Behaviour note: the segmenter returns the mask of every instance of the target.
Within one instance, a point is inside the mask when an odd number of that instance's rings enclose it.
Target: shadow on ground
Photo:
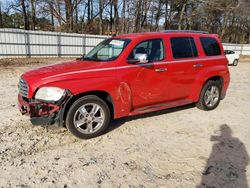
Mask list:
[[[199,188],[247,188],[248,186],[246,175],[246,168],[249,162],[249,157],[244,145],[238,138],[232,137],[232,129],[227,125],[225,124],[220,126],[220,136],[211,136],[211,141],[216,143],[212,146],[212,151],[210,155],[203,173],[200,185],[196,186]]]

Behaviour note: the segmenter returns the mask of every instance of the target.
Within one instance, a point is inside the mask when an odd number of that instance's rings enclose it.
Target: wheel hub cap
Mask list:
[[[205,100],[204,100],[206,105],[210,107],[212,107],[218,102],[219,98],[219,88],[215,86],[210,86],[212,87],[209,87],[205,93]]]
[[[87,134],[93,133],[99,130],[103,124],[105,119],[105,116],[104,111],[100,105],[93,103],[88,103],[78,108],[79,109],[75,112],[74,119],[74,126],[81,132]]]

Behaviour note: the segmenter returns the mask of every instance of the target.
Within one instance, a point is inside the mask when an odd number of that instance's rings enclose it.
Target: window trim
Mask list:
[[[208,36],[200,36],[199,38],[201,45],[202,48],[205,56],[208,57],[219,56],[223,55],[223,52],[220,45],[219,40],[218,42],[217,38],[212,37]],[[220,50],[220,54],[216,55],[207,55],[205,51],[205,49],[203,45],[201,39],[204,38],[214,39],[217,43]]]
[[[199,53],[195,39],[193,36],[173,36],[172,38],[171,36],[169,40],[170,44],[171,52],[172,52],[171,54],[173,59],[175,60],[190,59],[199,58],[200,54]],[[178,58],[174,57],[173,49],[172,46],[171,39],[175,39],[173,38],[191,38],[193,41],[196,49],[197,55],[198,56],[186,57],[182,57]],[[194,56],[194,51],[191,45],[189,46],[191,46],[192,53]]]
[[[157,62],[164,61],[166,57],[166,53],[165,49],[166,51],[164,40],[164,38],[152,38],[154,39],[149,39],[143,40],[137,43],[129,53],[127,58],[125,59],[128,60],[129,60],[129,57],[133,50],[140,44],[147,41],[161,40],[161,41],[163,45],[163,58],[161,60],[153,61],[148,61],[148,63],[152,63]]]

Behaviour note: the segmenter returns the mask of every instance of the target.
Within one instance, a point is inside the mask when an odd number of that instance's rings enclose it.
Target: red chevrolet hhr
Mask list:
[[[22,75],[18,84],[19,90],[18,100],[21,113],[29,115],[33,124],[48,125],[52,124],[56,122],[63,126],[66,126],[71,133],[80,138],[91,138],[99,135],[105,132],[111,119],[115,119],[127,116],[135,115],[192,103],[196,103],[197,107],[203,110],[214,110],[219,104],[220,100],[224,98],[230,81],[229,71],[227,66],[228,62],[224,54],[222,45],[216,34],[209,34],[205,32],[191,31],[163,31],[165,32],[130,34],[126,34],[113,37],[105,40],[91,50],[88,54],[81,58],[74,61],[44,67],[29,71]]]

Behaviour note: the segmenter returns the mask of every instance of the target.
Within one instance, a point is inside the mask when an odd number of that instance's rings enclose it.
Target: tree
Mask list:
[[[126,21],[126,0],[123,0],[122,13],[122,31],[120,32],[125,33]]]
[[[134,31],[136,32],[140,32],[138,31],[142,28],[140,28],[141,24],[140,25],[141,21],[141,19],[142,13],[141,15],[142,8],[141,10],[142,6],[142,1],[137,1],[136,6],[135,22],[134,27],[135,28]]]
[[[74,5],[71,0],[65,0],[65,4],[66,16],[66,26],[68,31],[71,32],[73,31],[73,23],[74,23],[73,19],[73,15],[74,7],[73,7]]]
[[[133,32],[154,31],[165,29],[174,29],[203,30],[212,33],[217,33],[224,42],[245,43],[249,43],[250,39],[250,4],[249,0],[135,0],[44,0],[12,0],[7,2],[3,8],[0,2],[0,27],[9,27],[29,29],[36,29],[69,32],[76,32],[96,34],[102,34],[125,33]]]
[[[4,27],[3,26],[2,12],[2,6],[0,1],[0,28]]]
[[[118,33],[119,25],[119,21],[118,6],[118,0],[113,0],[114,8],[114,20],[115,26],[114,24],[115,30],[116,35]]]
[[[103,12],[104,4],[103,0],[99,0],[99,34],[101,34],[102,36],[103,32]]]
[[[24,24],[24,28],[25,30],[29,30],[28,13],[27,15],[25,0],[20,0],[20,2],[22,9],[23,18]]]
[[[30,0],[31,7],[31,11],[32,25],[32,30],[35,30],[36,28],[36,6],[37,0]]]
[[[158,3],[157,10],[155,20],[155,30],[157,30],[159,26],[159,21],[161,16],[161,12],[162,0],[158,0],[157,5]]]
[[[164,28],[165,30],[168,29],[168,25],[169,11],[169,0],[165,0],[165,19]]]

